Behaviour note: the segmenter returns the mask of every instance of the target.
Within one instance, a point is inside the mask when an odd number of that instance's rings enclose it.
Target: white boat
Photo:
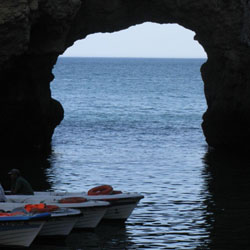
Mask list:
[[[51,216],[44,224],[38,235],[40,237],[65,237],[70,234],[70,233],[74,227],[81,215],[81,214],[80,210],[67,208],[59,208],[58,206],[58,209],[51,211],[50,210]],[[26,211],[24,203],[17,203],[1,202],[0,205],[0,209],[6,211],[10,211],[14,212],[21,211]],[[45,210],[36,210],[35,213],[41,213]],[[33,213],[31,212],[32,215],[34,212],[33,210]]]
[[[107,209],[110,206],[109,202],[103,201],[89,201],[73,203],[59,203],[59,202],[62,198],[63,197],[54,196],[56,197],[46,195],[42,196],[34,195],[6,195],[7,201],[9,203],[45,203],[51,205],[56,205],[60,207],[61,208],[68,208],[77,209],[81,211],[82,215],[78,219],[74,226],[74,228],[85,229],[93,229],[99,224],[103,217],[106,213]]]
[[[144,196],[138,193],[124,193],[120,191],[114,191],[110,194],[102,195],[88,195],[88,193],[84,192],[52,192],[48,191],[50,192],[35,192],[35,196],[44,196],[59,197],[63,198],[64,197],[77,196],[82,197],[88,200],[95,201],[106,201],[110,203],[110,204],[103,218],[103,219],[110,220],[115,220],[126,221],[133,211],[139,202]],[[109,185],[103,185],[104,187]],[[103,186],[98,186],[100,187],[95,187],[98,188]]]
[[[92,189],[87,192],[49,192],[51,191],[45,192],[37,192],[33,195],[6,195],[8,200],[16,200],[14,199],[21,200],[26,198],[31,199],[30,197],[41,197],[38,199],[48,202],[49,198],[56,202],[63,198],[78,197],[85,198],[88,202],[91,201],[100,202],[100,201],[104,202],[109,202],[109,206],[108,206],[102,219],[107,220],[113,220],[126,221],[133,211],[139,202],[144,196],[138,193],[124,193],[120,191],[113,191],[112,187],[108,185],[102,185]],[[98,192],[98,195],[89,195],[91,190],[102,190],[103,187],[111,190],[110,194],[100,195]]]
[[[47,237],[51,236],[52,237],[65,237],[70,234],[70,233],[75,226],[78,220],[81,216],[81,214],[80,210],[60,208],[60,209],[51,213],[51,218],[45,223],[38,236]]]
[[[69,207],[73,208],[78,209],[82,212],[83,216],[80,217],[74,227],[74,228],[83,229],[92,229],[96,228],[105,215],[107,210],[109,206],[109,202],[101,201],[85,201],[87,202],[77,203],[65,203],[63,204],[59,203],[60,208],[61,207]],[[58,204],[58,197],[56,197],[57,202],[52,204]]]
[[[0,219],[0,245],[3,246],[9,246],[14,247],[12,246],[23,247],[29,247],[38,234],[42,228],[45,222],[49,219],[50,215],[49,213],[42,213],[44,214],[32,215],[34,216],[29,215],[7,216],[1,216]]]

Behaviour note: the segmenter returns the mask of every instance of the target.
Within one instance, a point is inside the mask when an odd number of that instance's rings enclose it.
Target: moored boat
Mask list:
[[[34,215],[24,215],[20,213],[2,213],[0,217],[0,245],[3,246],[29,247],[39,233],[42,228],[44,224],[50,217],[50,213],[45,213]]]
[[[92,229],[96,228],[102,219],[110,205],[109,202],[103,201],[89,201],[78,203],[58,203],[61,199],[61,197],[58,201],[58,197],[57,197],[53,199],[57,201],[56,202],[55,204],[59,204],[60,207],[69,207],[73,208],[78,209],[82,212],[83,216],[80,217],[74,227],[74,228],[81,229]]]
[[[45,223],[38,236],[43,237],[64,237],[68,236],[74,227],[81,216],[81,214],[80,210],[60,208],[60,209],[51,213],[51,218]]]
[[[33,196],[27,195],[28,196],[20,195],[5,195],[9,201],[17,201],[24,200],[21,202],[31,202],[28,200],[33,199],[44,200],[47,204],[49,200],[50,201],[58,203],[61,199],[73,197],[78,197],[86,199],[89,203],[90,201],[95,202],[109,202],[109,205],[106,210],[104,215],[103,215],[102,219],[107,220],[113,220],[126,221],[133,211],[139,202],[144,196],[138,193],[132,193],[124,192],[113,190],[112,186],[108,185],[103,185],[92,188],[87,192],[56,192],[52,191],[39,192],[35,192]]]
[[[62,197],[79,196],[91,201],[106,201],[110,203],[110,204],[103,218],[107,220],[115,220],[126,221],[138,204],[140,200],[144,198],[144,196],[138,193],[131,193],[113,190],[113,187],[109,185],[102,185],[93,188],[86,192],[55,192],[51,191],[45,192],[35,192],[35,195],[57,197]]]
[[[106,213],[107,209],[109,206],[109,202],[103,201],[87,201],[86,199],[80,198],[85,201],[75,202],[70,200],[65,202],[66,203],[61,203],[61,200],[65,198],[56,196],[55,197],[51,196],[23,195],[6,195],[7,201],[9,203],[45,203],[51,205],[56,205],[62,208],[68,208],[77,209],[81,211],[82,215],[78,219],[73,228],[86,229],[92,229],[96,227]],[[72,197],[75,198],[77,197]]]
[[[46,211],[50,212],[51,216],[44,224],[38,235],[40,237],[65,237],[70,234],[75,225],[82,214],[79,210],[67,208],[60,208],[57,206],[51,205],[47,205],[43,203],[37,204],[32,204],[24,205],[24,203],[14,203],[4,202],[0,204],[0,209],[7,211],[17,212],[18,211],[24,211],[30,214],[40,214]]]

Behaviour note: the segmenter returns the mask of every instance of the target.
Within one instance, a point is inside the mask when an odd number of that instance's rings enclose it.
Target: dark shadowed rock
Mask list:
[[[160,23],[177,23],[195,32],[195,38],[203,47],[208,55],[208,59],[201,69],[202,76],[205,86],[205,92],[208,108],[203,117],[202,127],[207,141],[209,145],[216,148],[239,149],[249,149],[250,129],[250,76],[248,67],[250,62],[250,2],[246,0],[138,0],[11,0],[1,0],[0,5],[0,80],[1,84],[0,107],[1,122],[0,127],[1,146],[5,148],[6,152],[23,150],[29,152],[33,150],[41,152],[49,148],[52,135],[55,128],[63,118],[63,108],[59,103],[51,98],[50,83],[53,79],[52,69],[56,62],[58,56],[62,53],[77,40],[85,38],[88,34],[99,32],[112,32],[127,28],[130,26],[148,21]]]

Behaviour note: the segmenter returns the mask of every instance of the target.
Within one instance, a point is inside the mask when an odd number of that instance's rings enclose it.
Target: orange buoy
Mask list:
[[[88,200],[82,197],[68,197],[66,198],[61,199],[57,202],[62,203],[78,203],[85,202]]]
[[[38,209],[37,213],[38,212],[51,212],[55,211],[59,209],[59,207],[55,205],[46,205],[45,208],[41,209]]]
[[[1,212],[0,215],[0,217],[3,217],[10,216],[8,217],[13,216],[19,216],[17,215],[22,216],[26,214],[22,212],[14,212],[10,213],[6,212]]]
[[[51,212],[55,211],[59,209],[59,207],[55,205],[47,205],[43,203],[39,203],[41,204],[29,204],[25,205],[26,212],[27,211],[33,213],[40,213],[47,212]]]
[[[27,212],[31,212],[33,209],[44,209],[45,208],[45,204],[43,203],[39,203],[41,204],[28,204],[24,206],[26,207],[24,207]]]
[[[108,185],[100,185],[102,186],[98,186],[93,188],[88,191],[88,195],[107,195],[111,194],[113,190],[112,186]]]
[[[114,190],[113,189],[112,194],[121,194],[123,192],[118,190]]]

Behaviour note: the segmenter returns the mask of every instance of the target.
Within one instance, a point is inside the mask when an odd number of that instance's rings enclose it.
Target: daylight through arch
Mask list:
[[[177,24],[160,24],[147,22],[142,24],[133,26],[121,31],[110,33],[98,33],[87,36],[85,39],[75,42],[73,46],[69,47],[62,56],[71,57],[132,57],[139,58],[137,57],[148,58],[206,58],[207,56],[202,47],[194,39],[195,33]]]

